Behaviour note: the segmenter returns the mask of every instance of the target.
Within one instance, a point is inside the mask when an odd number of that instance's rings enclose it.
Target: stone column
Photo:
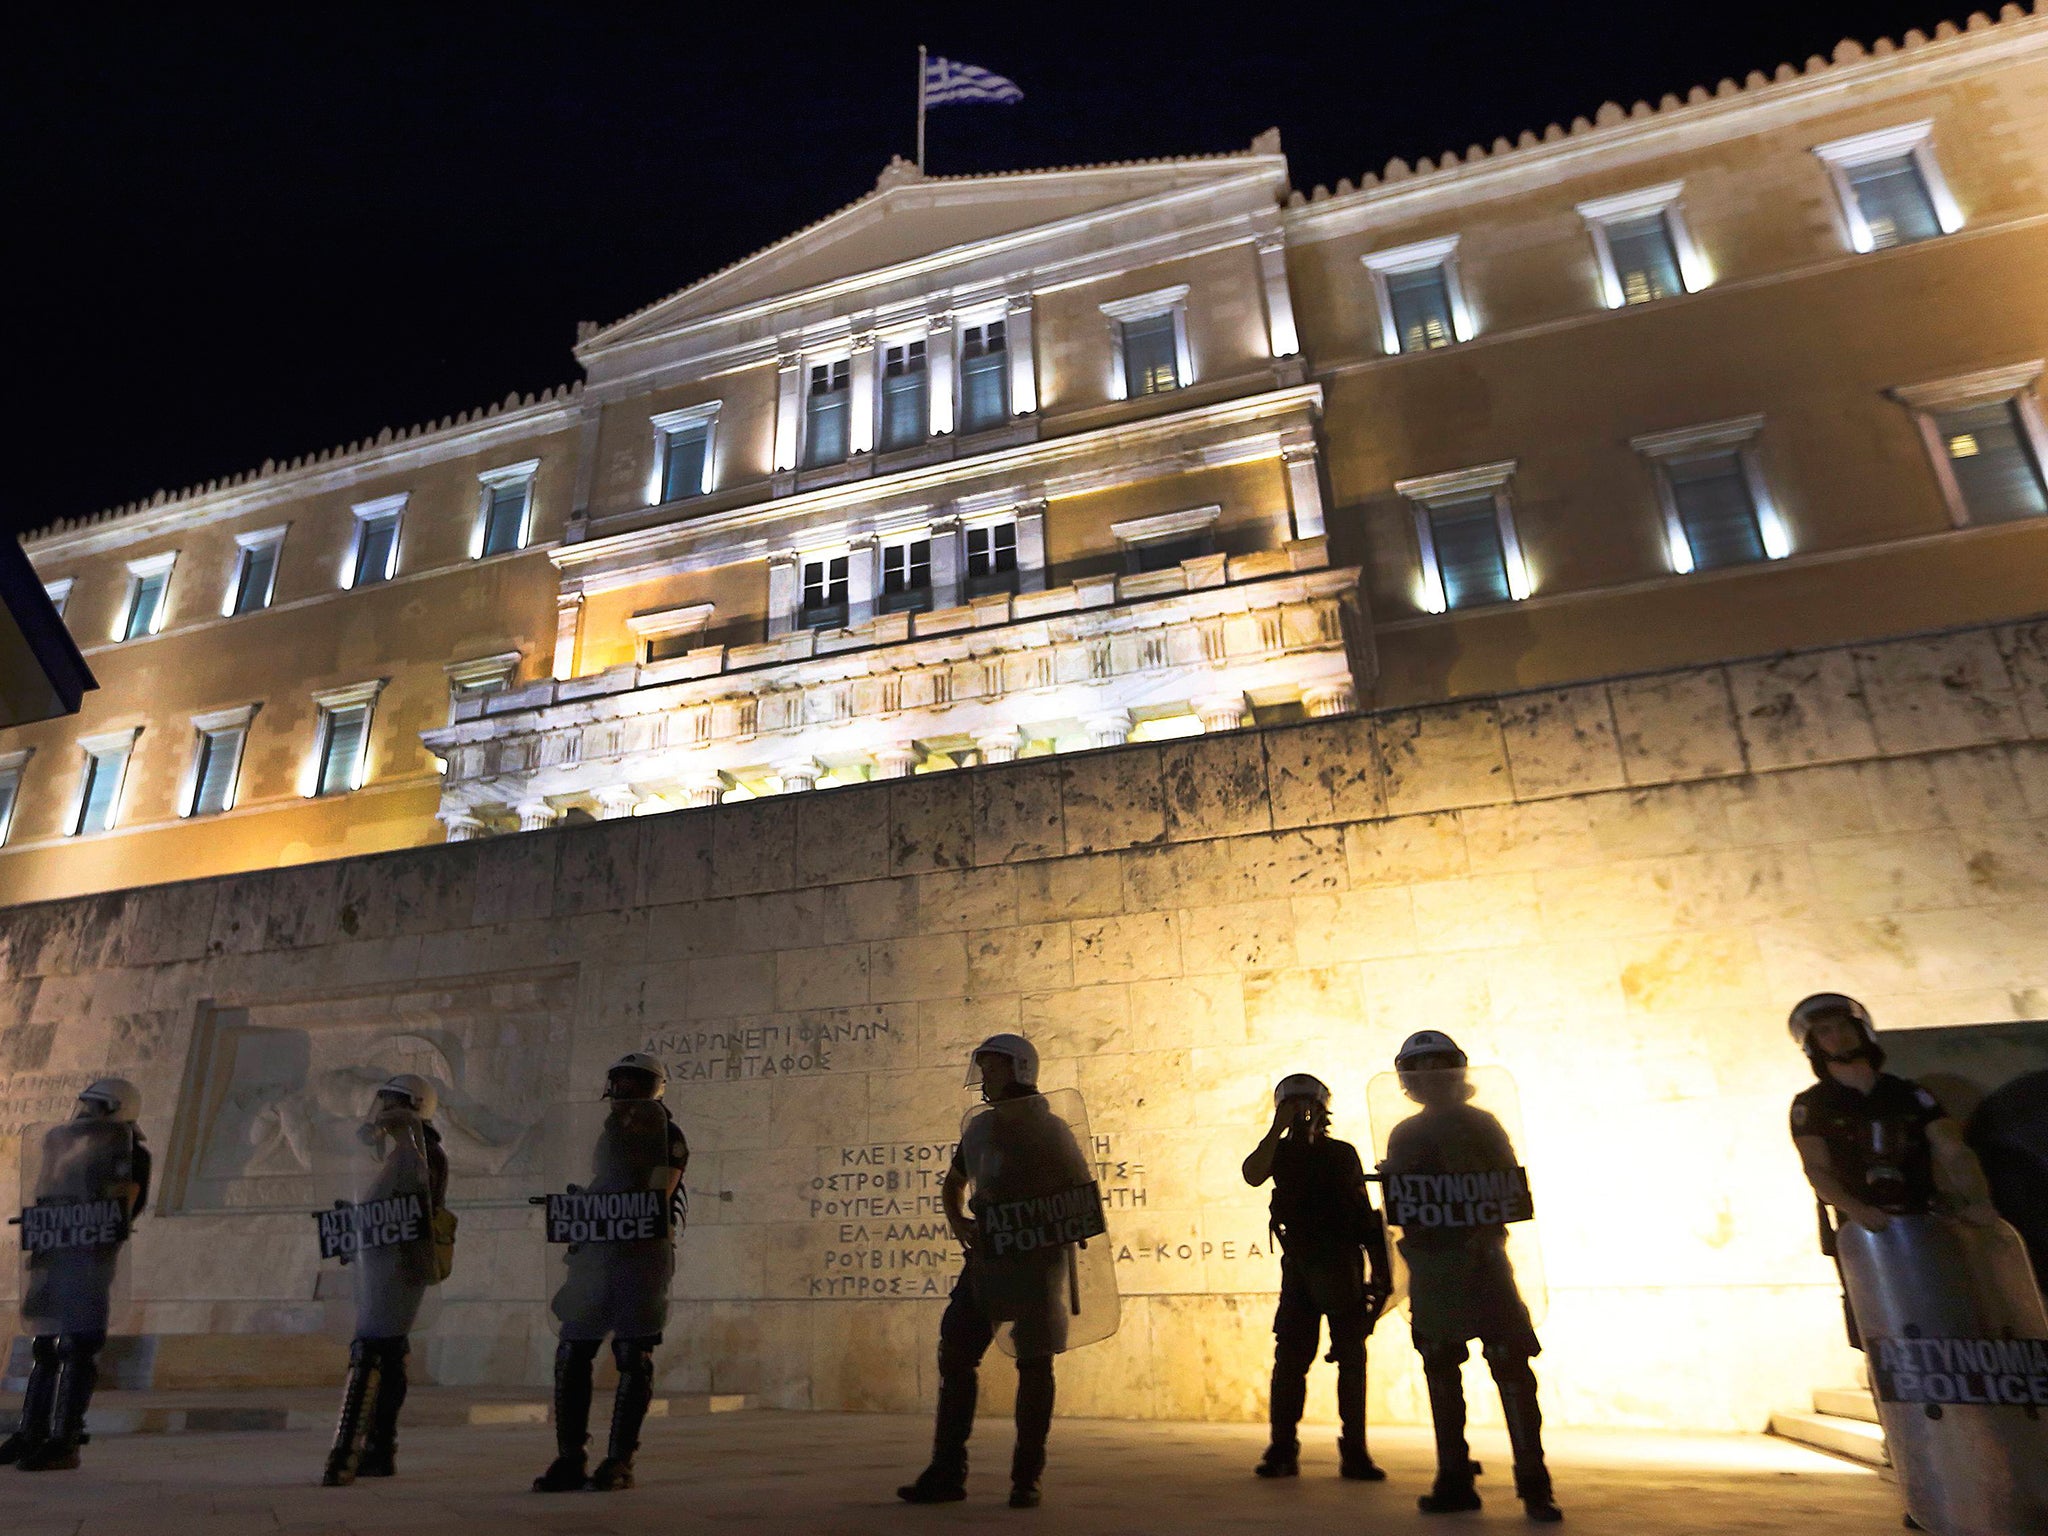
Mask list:
[[[683,785],[682,794],[685,804],[691,807],[715,806],[721,803],[726,786],[721,776],[714,774],[690,780]]]
[[[827,771],[814,757],[801,757],[778,765],[776,769],[782,793],[798,793],[815,789],[817,780]]]
[[[871,754],[875,764],[875,777],[887,779],[899,779],[911,776],[922,756],[913,742],[900,742],[877,747]]]
[[[956,606],[963,601],[963,563],[961,526],[958,517],[946,517],[933,520],[930,531],[932,603],[934,610]]]
[[[1348,681],[1305,687],[1302,691],[1302,704],[1307,715],[1312,718],[1323,718],[1352,712],[1356,707],[1354,686]]]
[[[557,625],[552,674],[559,681],[574,677],[579,644],[584,601],[582,592],[564,592],[557,595]]]
[[[799,432],[803,403],[802,356],[792,348],[778,357],[777,402],[774,435],[773,470],[778,471],[794,470],[797,462]]]
[[[956,426],[955,357],[955,328],[952,314],[941,312],[928,316],[927,349],[928,429],[931,436],[950,434]]]
[[[871,332],[856,335],[851,344],[848,439],[850,456],[870,453],[874,449],[876,437],[878,372],[881,353]]]
[[[552,826],[558,818],[558,812],[544,800],[532,800],[519,803],[515,808],[521,832],[543,830]]]
[[[1282,432],[1282,454],[1293,521],[1294,538],[1322,537],[1327,532],[1319,468],[1319,455],[1312,427],[1290,428]]]
[[[598,820],[624,819],[633,815],[640,798],[629,785],[605,787],[596,791],[593,797],[596,801]]]
[[[1133,720],[1128,710],[1119,709],[1101,712],[1085,717],[1082,723],[1090,748],[1115,746],[1125,744],[1133,728]]]
[[[1271,355],[1277,359],[1296,355],[1300,349],[1285,265],[1285,245],[1283,233],[1277,229],[1258,237],[1257,248],[1266,305]]]
[[[437,818],[443,823],[446,830],[446,841],[452,843],[464,842],[480,838],[486,830],[483,822],[471,812],[465,809],[453,809],[437,813]]]
[[[1008,296],[1006,307],[1006,343],[1009,359],[1010,411],[1013,416],[1029,415],[1038,409],[1033,342],[1033,299],[1029,293]]]
[[[773,639],[788,634],[795,628],[801,600],[800,574],[797,555],[791,551],[770,556],[768,567],[768,596],[767,637]]]
[[[1046,501],[1039,500],[1020,504],[1015,511],[1018,587],[1020,592],[1037,592],[1046,590],[1047,580],[1045,534]]]
[[[981,732],[975,737],[976,745],[982,763],[997,763],[1015,761],[1022,746],[1019,730],[1014,726]]]
[[[1202,724],[1205,734],[1240,729],[1246,724],[1249,712],[1244,695],[1240,693],[1216,696],[1195,700],[1193,707]]]

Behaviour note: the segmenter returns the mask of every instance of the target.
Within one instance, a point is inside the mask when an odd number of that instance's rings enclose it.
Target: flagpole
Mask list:
[[[925,45],[920,45],[918,51],[918,85],[916,135],[916,160],[918,171],[922,174],[925,168],[926,152],[926,63],[927,51]]]

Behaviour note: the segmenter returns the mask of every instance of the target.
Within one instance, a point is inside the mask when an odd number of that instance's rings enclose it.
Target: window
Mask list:
[[[365,781],[368,743],[374,703],[383,683],[375,681],[317,693],[312,697],[319,710],[318,736],[311,764],[309,795],[324,796],[354,791]]]
[[[1634,439],[1633,445],[1653,461],[1665,523],[1668,557],[1673,570],[1679,574],[1780,558],[1789,551],[1789,544],[1767,491],[1755,449],[1763,418],[1750,417]]]
[[[388,580],[394,573],[400,521],[406,498],[402,495],[359,505],[354,508],[358,526],[346,586],[355,588]]]
[[[1014,520],[968,527],[963,530],[967,595],[971,597],[1018,589],[1017,528]]]
[[[1837,193],[1852,248],[1862,253],[1925,240],[1963,227],[1961,214],[1941,174],[1931,147],[1931,121],[1923,121],[1817,146],[1815,152],[1827,167]]]
[[[236,800],[239,772],[249,723],[254,713],[254,705],[195,718],[196,744],[188,816],[217,814],[232,808]]]
[[[1599,263],[1604,302],[1610,309],[1652,302],[1699,289],[1706,285],[1706,269],[1693,245],[1678,202],[1682,183],[1671,183],[1635,192],[1578,204],[1578,211],[1586,220]]]
[[[539,461],[534,460],[488,472],[481,476],[481,500],[478,535],[474,551],[476,557],[483,558],[518,550],[526,546],[530,533],[534,483]]]
[[[1432,613],[1523,599],[1532,590],[1514,521],[1508,483],[1517,464],[1513,460],[1443,474],[1397,482],[1395,489],[1411,503],[1421,563],[1418,605]]]
[[[64,616],[75,578],[65,577],[45,584],[45,593],[60,619]]]
[[[112,735],[82,739],[80,745],[84,750],[85,760],[72,836],[108,831],[114,824],[127,768],[137,731],[125,731]]]
[[[815,364],[810,369],[806,409],[805,466],[816,467],[841,462],[847,458],[849,450],[849,416],[850,360],[842,359],[834,362]]]
[[[1171,569],[1186,560],[1214,553],[1216,528],[1221,508],[1215,505],[1112,524],[1111,531],[1123,547],[1126,573],[1132,575]]]
[[[511,687],[521,659],[519,651],[509,651],[444,664],[444,673],[448,681],[451,711],[462,702],[506,691]]]
[[[1006,321],[999,319],[980,324],[963,326],[960,333],[961,409],[961,431],[967,433],[991,429],[1007,420],[1009,412],[1009,366]]]
[[[1194,382],[1186,331],[1185,301],[1189,290],[1185,284],[1100,305],[1115,330],[1116,366],[1111,381],[1111,395],[1121,400],[1172,391]]]
[[[931,540],[927,536],[886,545],[882,549],[882,578],[880,608],[882,612],[925,611],[932,606]]]
[[[627,619],[627,628],[640,643],[642,661],[650,663],[678,658],[705,644],[709,622],[714,611],[713,603],[701,602],[639,612]]]
[[[272,599],[285,529],[279,528],[237,535],[238,552],[225,598],[222,616],[235,616],[267,609]]]
[[[650,503],[657,504],[685,499],[708,493],[712,488],[713,436],[720,403],[714,400],[652,417],[652,424],[656,438],[655,471],[649,493]]]
[[[12,819],[18,799],[20,784],[26,763],[33,749],[18,749],[0,755],[0,844],[4,844],[10,835]]]
[[[1953,521],[1959,526],[2008,522],[2048,514],[2048,438],[2035,388],[2044,366],[2037,361],[1889,392],[1913,410]]]
[[[1431,350],[1469,339],[1473,333],[1458,276],[1456,260],[1457,236],[1453,236],[1366,255],[1363,260],[1372,278],[1380,310],[1383,349],[1389,356]]]
[[[799,616],[799,628],[841,628],[847,624],[850,557],[843,554],[806,559],[802,564],[801,606]]]
[[[133,640],[160,632],[166,617],[166,593],[175,557],[175,552],[128,563],[129,583],[119,627],[114,638],[121,641]]]
[[[881,393],[881,447],[886,450],[911,446],[923,441],[928,434],[927,385],[927,341],[920,339],[884,347]]]

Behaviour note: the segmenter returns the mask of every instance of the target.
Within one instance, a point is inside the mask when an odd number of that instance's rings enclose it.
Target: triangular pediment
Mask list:
[[[1123,165],[928,179],[900,161],[885,171],[875,191],[823,219],[637,313],[587,335],[580,350],[600,350],[673,329],[681,324],[972,248],[1165,195],[1267,172],[1280,187],[1285,169],[1278,155],[1254,153]]]

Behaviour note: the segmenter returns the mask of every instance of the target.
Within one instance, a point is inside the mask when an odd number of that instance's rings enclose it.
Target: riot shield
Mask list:
[[[410,1109],[373,1107],[367,1118],[354,1124],[338,1119],[317,1126],[312,1151],[313,1173],[323,1203],[313,1214],[321,1262],[317,1293],[322,1301],[324,1330],[337,1339],[393,1338],[429,1330],[439,1312],[438,1272],[433,1240],[438,1180],[429,1131]]]
[[[136,1175],[136,1133],[133,1124],[94,1118],[25,1127],[20,1138],[22,1211],[18,1217],[21,1315],[26,1333],[44,1335],[108,1331],[127,1300],[127,1242],[140,1190]]]
[[[1368,1104],[1398,1296],[1404,1297],[1420,1332],[1456,1331],[1465,1326],[1512,1327],[1525,1309],[1531,1330],[1547,1313],[1547,1295],[1531,1186],[1518,1151],[1523,1132],[1513,1077],[1498,1067],[1381,1073],[1368,1084]]]
[[[683,1204],[670,1198],[670,1118],[659,1100],[612,1099],[551,1109],[544,1125],[549,1191],[535,1202],[545,1205],[544,1236],[548,1245],[552,1324],[562,1338],[577,1340],[647,1337],[664,1331]]]
[[[1844,1220],[1837,1236],[1837,1256],[1863,1342],[1885,1443],[1908,1511],[1922,1528],[1948,1536],[2040,1536],[2048,1531],[2048,1367],[2048,1319],[2021,1240],[2003,1220],[1977,1226],[1939,1215],[1893,1216],[1883,1233]]]
[[[1119,1298],[1084,1105],[1077,1091],[1057,1090],[978,1105],[963,1118],[960,1153],[973,1189],[972,1204],[979,1236],[966,1266],[977,1296],[996,1328],[996,1344],[1007,1354],[1029,1358],[1059,1353],[1110,1337],[1119,1323]]]

